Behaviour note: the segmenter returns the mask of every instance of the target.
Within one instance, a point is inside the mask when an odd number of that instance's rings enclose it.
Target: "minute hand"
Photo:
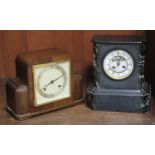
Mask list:
[[[53,80],[52,79],[52,83],[53,83],[59,79],[64,76],[63,74],[57,78]]]
[[[52,84],[59,79],[64,76],[63,73],[62,75],[53,80],[52,80],[47,84],[43,86],[43,90],[46,91],[47,87],[51,84]]]

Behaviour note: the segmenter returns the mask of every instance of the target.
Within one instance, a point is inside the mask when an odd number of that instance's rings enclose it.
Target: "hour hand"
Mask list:
[[[44,85],[42,89],[45,91],[46,91],[47,87],[51,84],[52,84],[59,79],[65,75],[62,75],[53,80],[51,80],[48,84]]]
[[[117,61],[117,66],[120,66],[120,61]]]
[[[43,89],[45,92],[47,88],[50,84],[54,83],[54,80],[51,80],[48,84],[44,85],[42,89]]]

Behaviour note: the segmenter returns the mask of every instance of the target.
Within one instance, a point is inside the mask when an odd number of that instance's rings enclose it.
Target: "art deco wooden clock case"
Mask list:
[[[59,109],[73,105],[77,104],[83,100],[82,95],[82,89],[80,84],[81,82],[81,77],[77,75],[73,75],[72,68],[72,64],[71,59],[68,54],[57,49],[48,49],[44,50],[28,52],[18,55],[16,61],[16,73],[17,77],[15,78],[9,79],[6,85],[7,99],[7,110],[13,114],[16,119],[23,119],[31,117],[40,114],[54,110]]]
[[[145,112],[149,110],[150,104],[150,99],[151,93],[150,86],[146,83],[144,73],[145,51],[144,44],[147,38],[140,36],[107,36],[97,35],[99,36],[94,36],[93,40],[94,48],[94,82],[90,88],[88,89],[87,98],[88,103],[93,109],[98,110],[116,111],[137,112]]]

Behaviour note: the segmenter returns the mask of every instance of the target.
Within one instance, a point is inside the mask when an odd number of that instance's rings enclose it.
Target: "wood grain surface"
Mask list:
[[[68,51],[73,60],[74,64],[73,63],[74,69],[74,73],[85,74],[89,68],[92,64],[92,45],[91,40],[93,35],[96,34],[125,34],[123,35],[132,34],[142,34],[146,33],[144,31],[132,30],[120,31],[114,30],[110,31],[100,30],[41,30],[31,30],[25,31],[27,30],[13,31],[15,30],[2,31],[1,29],[0,34],[0,78],[11,77],[15,76],[15,59],[18,54],[22,52],[28,51],[32,51],[41,49],[52,48],[58,48],[64,51]]]

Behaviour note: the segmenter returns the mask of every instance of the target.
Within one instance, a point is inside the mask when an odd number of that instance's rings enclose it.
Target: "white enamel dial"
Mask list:
[[[66,61],[62,62],[56,63],[51,63],[42,65],[38,65],[34,66],[34,87],[35,101],[35,105],[37,106],[42,105],[60,100],[70,97],[71,90],[70,67],[70,61]]]
[[[107,76],[108,76],[113,79],[117,80],[121,80],[126,78],[130,76],[133,71],[134,66],[134,62],[132,57],[127,51],[121,50],[117,49],[119,50],[114,50],[107,54],[104,59],[103,62],[103,68]]]

